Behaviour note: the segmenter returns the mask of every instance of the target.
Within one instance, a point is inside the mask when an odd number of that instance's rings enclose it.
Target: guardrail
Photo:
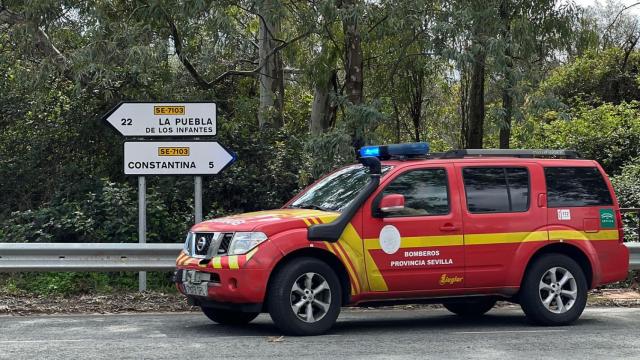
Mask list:
[[[89,271],[170,271],[175,269],[175,261],[184,244],[157,244],[117,243],[0,243],[0,272],[24,272],[29,271],[44,272]]]
[[[154,244],[114,243],[0,243],[0,272],[25,272],[29,271],[40,272],[87,271],[168,271],[175,269],[175,261],[184,244]],[[626,244],[630,251],[630,268],[635,269],[640,269],[640,242],[631,242]]]

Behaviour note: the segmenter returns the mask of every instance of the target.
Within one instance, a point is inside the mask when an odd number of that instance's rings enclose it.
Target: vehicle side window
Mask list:
[[[544,169],[547,188],[548,207],[552,208],[557,207],[609,206],[613,205],[613,201],[608,188],[599,170],[595,167],[547,167]]]
[[[402,174],[395,178],[382,192],[382,196],[392,194],[402,194],[405,198],[405,208],[397,213],[390,215],[395,217],[404,216],[443,215],[449,213],[449,207],[447,177],[446,170],[433,168],[409,171]]]
[[[463,169],[463,177],[467,202],[468,211],[472,213],[490,213],[523,212],[528,210],[529,206],[529,174],[526,168],[515,167],[511,168],[503,167],[472,167]]]

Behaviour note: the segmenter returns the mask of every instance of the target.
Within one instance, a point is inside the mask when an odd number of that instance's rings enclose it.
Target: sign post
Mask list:
[[[138,235],[140,244],[146,244],[146,180],[144,176],[138,176],[138,209],[139,214]],[[146,291],[146,272],[142,270],[139,274],[139,291],[141,292]]]
[[[194,176],[194,203],[195,201],[194,217],[195,223],[203,222],[202,221],[203,216],[202,211],[202,176]]]
[[[188,102],[184,103],[170,102],[161,103],[139,102],[124,102],[119,104],[104,116],[103,120],[125,137],[135,138],[139,141],[127,141],[124,145],[124,174],[138,176],[138,186],[139,218],[138,230],[139,243],[146,243],[146,175],[194,175],[194,219],[197,224],[203,220],[202,206],[202,175],[216,175],[236,160],[236,155],[215,141],[199,140],[203,137],[211,137],[217,135],[216,103],[206,102]],[[139,291],[146,291],[146,272],[139,272]],[[144,139],[161,137],[173,139],[165,141],[150,141]]]

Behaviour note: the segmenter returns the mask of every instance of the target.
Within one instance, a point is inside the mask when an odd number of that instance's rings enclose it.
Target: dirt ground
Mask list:
[[[100,314],[146,312],[181,312],[196,311],[200,309],[189,306],[183,296],[179,294],[170,294],[155,292],[149,292],[141,293],[134,292],[129,293],[102,295],[87,295],[66,297],[58,296],[38,296],[27,294],[0,294],[0,315],[12,315],[21,316],[35,314]],[[591,291],[589,297],[589,306],[640,307],[640,291],[628,289],[604,289]],[[438,307],[438,305],[403,305],[402,308]],[[510,303],[499,303],[499,306],[504,306]]]

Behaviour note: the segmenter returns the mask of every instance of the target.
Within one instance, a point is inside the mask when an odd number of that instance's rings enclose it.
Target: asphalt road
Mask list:
[[[0,359],[7,359],[188,359],[279,358],[304,359],[404,359],[408,358],[467,359],[591,359],[640,358],[640,308],[589,308],[574,326],[555,328],[535,327],[527,324],[521,311],[514,307],[493,310],[481,320],[474,321],[464,320],[439,309],[402,310],[343,310],[336,327],[327,335],[306,338],[286,337],[282,338],[267,315],[262,315],[247,327],[230,327],[214,324],[200,314],[155,314],[40,316],[18,317],[0,316]]]

